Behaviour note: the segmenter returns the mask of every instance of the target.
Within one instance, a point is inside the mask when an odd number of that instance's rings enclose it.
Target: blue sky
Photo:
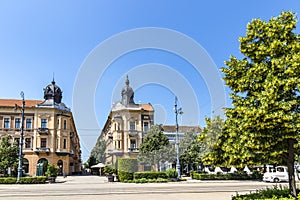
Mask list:
[[[245,35],[247,23],[256,18],[267,20],[271,17],[279,15],[282,10],[290,10],[300,14],[300,3],[296,0],[279,1],[273,0],[235,1],[231,0],[225,1],[173,1],[169,0],[159,1],[133,0],[127,1],[17,1],[0,1],[0,40],[1,98],[20,98],[20,90],[24,91],[26,99],[43,99],[43,87],[51,82],[54,72],[56,81],[63,91],[63,102],[73,109],[78,132],[82,140],[83,160],[87,159],[90,150],[93,146],[108,115],[112,103],[120,100],[120,90],[124,84],[126,74],[129,75],[130,82],[135,92],[135,101],[143,103],[151,102],[156,109],[156,123],[174,124],[174,95],[178,95],[179,103],[186,112],[180,119],[181,124],[204,126],[204,118],[222,114],[222,107],[231,106],[227,96],[225,103],[218,102],[212,107],[213,101],[223,98],[223,93],[228,96],[228,88],[223,91],[214,91],[215,85],[208,82],[214,78],[222,77],[221,73],[216,77],[216,70],[224,66],[224,62],[231,54],[240,57],[238,37]],[[214,71],[213,77],[200,73],[186,57],[163,48],[148,48],[132,49],[110,61],[109,66],[100,66],[101,62],[106,59],[108,54],[97,55],[98,48],[102,48],[106,41],[113,41],[116,37],[128,32],[146,28],[145,34],[140,34],[137,39],[145,40],[154,35],[148,35],[148,27],[166,30],[188,38],[203,49],[203,56],[194,55],[200,61],[205,57],[211,60],[214,65],[211,69],[209,64],[201,66],[207,71]],[[97,80],[96,84],[92,84],[91,77],[85,75],[84,84],[77,79],[82,75],[86,64],[94,53],[96,57],[93,67],[106,69],[102,74],[93,74]],[[78,102],[79,108],[74,106],[74,93],[84,94],[84,89],[79,89],[77,83],[94,92],[92,102],[93,113],[83,113],[89,101],[85,101],[84,96],[82,101]],[[172,48],[185,48],[183,43],[170,39],[170,45],[174,44]],[[132,38],[125,43],[119,43],[115,48],[129,46],[136,41]],[[97,124],[89,124],[89,114],[97,119]],[[108,47],[106,53],[118,50]],[[198,52],[191,48],[189,53]],[[220,93],[220,97],[212,93]],[[299,33],[299,24],[296,32]]]

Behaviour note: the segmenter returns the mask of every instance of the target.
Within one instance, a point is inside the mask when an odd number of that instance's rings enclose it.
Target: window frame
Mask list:
[[[33,122],[32,118],[26,118],[26,129],[32,129],[32,120]],[[29,125],[31,126],[28,126]]]
[[[40,138],[40,148],[47,148],[47,138]],[[45,145],[44,146],[44,144],[45,144]]]
[[[136,126],[135,121],[130,121],[129,124],[129,130],[133,131],[136,130]]]
[[[48,128],[48,119],[44,118],[42,118],[41,121],[41,128]]]
[[[3,120],[3,128],[8,129],[10,128],[11,118],[7,117],[4,117]]]
[[[20,129],[21,127],[21,118],[15,118],[15,129]],[[18,124],[18,128],[17,126]]]

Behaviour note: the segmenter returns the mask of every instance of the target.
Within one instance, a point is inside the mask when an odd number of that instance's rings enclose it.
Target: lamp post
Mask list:
[[[23,157],[23,138],[24,122],[24,112],[25,102],[24,97],[24,93],[23,90],[20,94],[22,98],[22,102],[21,115],[21,125],[20,132],[19,149],[19,154],[18,171],[17,178],[17,182],[18,184],[21,176],[22,178],[22,173]],[[15,111],[18,107],[17,104],[16,106],[15,104]]]
[[[181,174],[180,170],[181,168],[180,164],[179,151],[179,144],[178,127],[178,114],[183,114],[182,108],[177,109],[177,97],[175,97],[175,103],[174,107],[176,119],[176,144],[175,142],[176,150],[176,169],[178,174],[177,178],[179,179],[181,178]]]

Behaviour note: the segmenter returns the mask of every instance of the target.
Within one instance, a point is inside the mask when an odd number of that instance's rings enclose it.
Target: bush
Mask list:
[[[56,165],[52,164],[48,164],[46,173],[45,173],[47,177],[57,177],[57,176],[59,169]]]
[[[248,174],[244,172],[240,172],[224,174],[211,174],[201,173],[191,172],[191,175],[192,179],[203,180],[247,180],[262,179],[262,174],[258,173]]]
[[[103,172],[107,175],[111,175],[116,173],[116,169],[111,166],[105,166]]]
[[[122,171],[119,170],[118,173],[118,178],[120,182],[128,182],[129,180],[133,180],[133,173]]]
[[[267,188],[268,189],[258,190],[254,193],[242,195],[239,195],[232,197],[232,200],[244,200],[257,199],[261,199],[278,200],[276,199],[285,200],[291,200],[295,199],[289,193],[289,189],[285,188],[279,188],[275,186],[273,189]],[[298,195],[298,199],[300,197],[299,193]]]
[[[165,172],[167,176],[167,177],[171,179],[172,178],[177,178],[178,176],[178,171],[177,173],[176,169],[171,169],[173,168],[169,169]]]
[[[150,179],[156,179],[161,178],[165,179],[168,178],[167,174],[164,172],[135,172],[134,175],[134,179],[139,179],[143,178]]]
[[[128,180],[133,180],[133,173],[138,171],[138,163],[137,159],[133,158],[119,158],[118,161],[118,178],[120,182],[128,182]]]
[[[42,184],[46,183],[47,177],[45,176],[38,176],[36,177],[24,177],[20,178],[19,183],[22,184]]]
[[[15,184],[17,179],[18,178],[12,177],[8,177],[6,178],[0,178],[0,184]]]
[[[45,176],[39,176],[35,177],[21,177],[19,181],[19,184],[42,184],[46,183],[47,177]],[[0,184],[16,184],[17,178],[13,177],[10,177],[6,178],[0,178]]]

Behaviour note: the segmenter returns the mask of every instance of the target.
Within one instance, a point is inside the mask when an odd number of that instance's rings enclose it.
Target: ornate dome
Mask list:
[[[49,100],[53,100],[54,102],[55,103],[60,104],[62,99],[62,92],[59,86],[56,85],[54,79],[49,85],[44,88],[44,98],[46,101]]]
[[[133,89],[129,86],[129,82],[128,75],[126,77],[125,85],[126,84],[123,88],[121,93],[122,97],[122,104],[124,105],[135,104],[134,101],[134,93]]]

